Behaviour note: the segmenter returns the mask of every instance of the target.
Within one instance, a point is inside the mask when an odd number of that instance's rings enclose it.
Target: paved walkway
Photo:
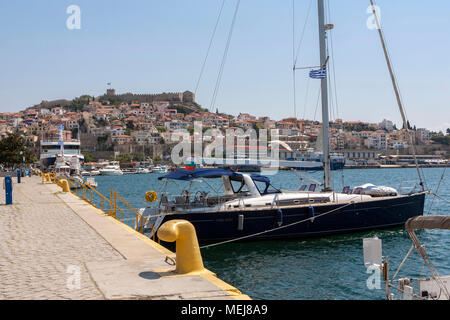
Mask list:
[[[174,273],[174,268],[164,262],[166,255],[173,256],[171,252],[112,218],[106,216],[101,212],[71,194],[62,193],[60,188],[53,184],[42,184],[40,177],[24,177],[21,184],[14,183],[13,192],[13,205],[6,206],[4,190],[0,187],[0,299],[245,299],[249,298],[245,295],[241,295],[240,291],[222,281],[210,272],[205,274],[181,276]]]
[[[86,261],[100,261],[123,260],[122,256],[94,230],[86,223],[65,203],[55,195],[49,185],[41,185],[39,177],[23,178],[24,183],[13,185],[13,206],[5,206],[5,197],[3,187],[0,191],[0,299],[102,299],[103,296],[89,276],[85,265]],[[79,273],[80,281],[76,278]]]

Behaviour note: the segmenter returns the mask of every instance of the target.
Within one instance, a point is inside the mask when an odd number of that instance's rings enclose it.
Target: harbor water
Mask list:
[[[304,240],[251,241],[230,243],[203,249],[202,254],[206,268],[216,273],[218,277],[234,286],[254,299],[384,299],[384,284],[382,280],[378,288],[369,289],[367,283],[374,283],[369,279],[373,274],[364,268],[362,238],[377,236],[383,240],[383,255],[389,256],[391,264],[391,277],[412,244],[404,228],[397,228]],[[390,186],[406,191],[419,180],[416,169],[410,169],[358,169],[334,171],[332,183],[334,190],[339,191],[345,186],[355,186],[367,183]],[[163,183],[157,179],[163,174],[154,173],[117,176],[100,176],[95,178],[99,185],[97,190],[109,196],[109,189],[113,189],[137,209],[147,205],[144,199],[145,192],[151,190],[160,191]],[[450,232],[442,230],[423,230],[417,232],[418,236],[441,275],[450,274]],[[296,190],[307,181],[301,181],[303,173],[288,171],[280,171],[270,176],[273,186],[283,189]],[[405,276],[412,277],[429,276],[428,270],[415,250],[403,267],[397,278]],[[450,203],[428,194],[423,214],[450,215]],[[422,171],[426,188],[435,192],[444,172],[444,168],[424,168]],[[440,185],[438,194],[446,200],[450,200],[450,170],[447,170]],[[169,186],[168,192],[177,194],[181,193],[182,182]],[[309,178],[322,181],[323,172],[307,172]],[[211,183],[210,188],[219,188],[218,184]]]

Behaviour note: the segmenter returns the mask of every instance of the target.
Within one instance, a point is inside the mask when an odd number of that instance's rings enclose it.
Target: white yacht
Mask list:
[[[153,168],[153,172],[158,173],[166,173],[168,172],[168,168],[165,166],[156,166]]]
[[[105,175],[112,176],[123,175],[123,173],[119,165],[108,165],[103,168],[99,169],[99,171],[101,175]]]
[[[58,126],[59,136],[58,138],[54,133],[49,134],[41,138],[40,145],[40,161],[41,167],[45,169],[51,166],[56,165],[56,161],[57,157],[62,157],[67,158],[67,161],[72,161],[72,158],[76,157],[79,163],[84,163],[84,157],[81,153],[80,148],[80,139],[72,139],[66,138],[65,140],[63,134],[64,126]]]

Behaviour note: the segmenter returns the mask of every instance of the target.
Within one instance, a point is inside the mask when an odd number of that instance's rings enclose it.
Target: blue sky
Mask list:
[[[0,112],[19,110],[44,100],[63,98],[71,99],[82,94],[99,95],[105,92],[108,81],[119,92],[151,93],[194,90],[216,18],[222,0],[170,0],[164,1],[142,0],[70,0],[11,1],[0,0],[0,97]],[[294,115],[292,75],[292,0],[241,0],[240,6],[216,104],[220,111],[236,115],[240,112],[248,112],[259,116],[264,115],[277,119]],[[408,116],[412,124],[432,129],[450,128],[450,68],[447,57],[450,47],[448,28],[450,2],[443,0],[424,1],[390,0],[378,0],[381,11],[383,25]],[[335,63],[338,110],[336,112],[333,93],[332,118],[378,122],[387,117],[400,125],[400,118],[377,32],[366,27],[368,0],[329,0],[330,22],[336,26],[332,34]],[[236,0],[227,0],[201,83],[197,95],[197,101],[204,107],[209,108]],[[320,120],[319,111],[315,112],[319,81],[308,80],[307,71],[298,71],[297,76],[297,116]],[[312,8],[298,60],[298,66],[318,65],[317,19],[316,0],[312,0]],[[295,0],[296,46],[300,37],[311,0]],[[70,30],[66,28],[67,7],[74,4],[81,8],[81,30]]]

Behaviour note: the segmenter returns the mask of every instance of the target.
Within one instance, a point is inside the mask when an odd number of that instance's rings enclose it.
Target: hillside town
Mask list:
[[[248,113],[241,113],[235,116],[216,111],[212,112],[203,108],[195,102],[195,96],[193,92],[152,94],[116,94],[115,89],[108,89],[105,95],[97,97],[86,95],[70,100],[43,101],[22,111],[0,113],[0,138],[15,132],[25,137],[28,146],[39,160],[40,141],[58,140],[58,126],[64,126],[63,136],[64,141],[79,140],[86,162],[98,161],[99,159],[118,160],[122,162],[139,161],[160,161],[168,158],[173,143],[169,135],[176,130],[184,129],[192,133],[194,121],[201,122],[204,129],[213,128],[223,131],[230,129],[278,129],[279,137],[290,149],[280,147],[280,159],[288,159],[294,157],[297,151],[315,147],[321,128],[321,122],[292,117],[278,120],[267,117],[257,117]],[[337,120],[330,122],[330,150],[343,154],[348,162],[361,163],[365,164],[394,156],[411,154],[410,138],[405,128],[398,128],[392,121],[385,119],[378,123]],[[419,155],[426,155],[428,159],[446,159],[449,155],[449,130],[437,133],[408,124],[409,128],[414,134],[414,142]]]

